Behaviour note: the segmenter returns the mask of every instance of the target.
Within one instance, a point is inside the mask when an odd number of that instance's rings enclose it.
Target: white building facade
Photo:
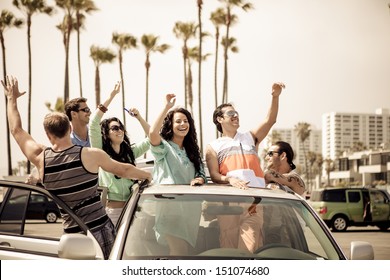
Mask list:
[[[322,119],[322,153],[324,158],[336,159],[341,156],[343,152],[352,150],[353,144],[360,142],[369,150],[386,149],[390,143],[390,115],[388,109],[379,109],[373,114],[347,113],[340,113],[334,112],[323,114]]]

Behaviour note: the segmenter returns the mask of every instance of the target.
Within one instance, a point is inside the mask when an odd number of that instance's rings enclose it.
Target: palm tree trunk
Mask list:
[[[188,100],[189,110],[192,115],[193,113],[193,94],[192,81],[193,83],[192,74],[191,63],[188,63],[188,71],[187,75],[188,85]]]
[[[82,86],[82,76],[81,65],[80,48],[80,14],[78,10],[76,15],[77,21],[77,55],[78,61],[79,79],[80,97],[84,96],[83,95]]]
[[[95,73],[95,89],[96,103],[96,107],[101,103],[100,100],[100,77],[99,66],[96,66]]]
[[[218,75],[218,56],[219,46],[218,48],[219,40],[219,29],[217,26],[216,31],[216,39],[215,62],[214,79],[214,83],[215,97],[214,95],[215,103],[215,109],[218,105],[218,89],[217,85]],[[218,138],[218,131],[219,130],[215,129],[216,134],[216,138]]]
[[[202,0],[198,0],[198,12],[199,32],[199,48],[198,61],[199,65],[198,70],[198,101],[199,121],[199,131],[200,151],[202,155],[203,153],[203,143],[202,122],[202,104],[201,99],[202,101],[201,94],[201,81],[202,53],[202,23],[201,19],[202,3],[203,5]]]
[[[32,97],[32,67],[31,46],[31,14],[28,14],[27,19],[27,30],[28,50],[28,58],[29,76],[28,89],[29,87],[28,102],[28,132],[31,136],[31,106],[32,100],[31,95]],[[28,161],[27,164],[27,171],[28,175],[30,173],[31,165],[30,161]]]
[[[188,106],[188,92],[187,75],[187,48],[186,44],[184,44],[183,49],[183,53],[184,71],[184,101],[185,107],[187,110]]]
[[[6,124],[6,133],[7,149],[7,153],[8,171],[8,175],[11,176],[12,174],[12,162],[11,151],[10,134],[9,125],[7,117],[7,105],[8,101],[6,96],[4,96],[5,98],[5,112],[6,118],[5,116]],[[2,50],[3,66],[3,72],[4,76],[3,77],[3,81],[6,81],[7,74],[6,67],[6,60],[5,45],[4,38],[2,32],[0,32],[0,38]]]
[[[72,20],[70,16],[68,16],[67,21],[66,42],[65,49],[66,53],[65,58],[65,72],[64,91],[64,105],[68,100],[69,102],[69,52],[70,40],[70,36],[72,25]]]
[[[149,59],[149,55],[147,55],[146,62],[145,61],[146,73],[146,102],[145,106],[146,108],[145,119],[147,123],[148,121],[148,116],[149,106],[148,108],[149,100],[149,91],[148,87],[149,73],[150,64]]]
[[[125,94],[124,85],[123,68],[123,59],[122,52],[123,51],[119,50],[119,55],[118,53],[119,59],[119,66],[121,82],[122,96],[122,108],[125,108]],[[122,109],[123,118],[123,122],[125,129],[126,127],[126,115],[124,110]]]

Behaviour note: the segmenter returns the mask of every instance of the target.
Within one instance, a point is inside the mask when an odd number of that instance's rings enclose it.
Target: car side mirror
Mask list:
[[[350,259],[353,260],[374,260],[374,251],[372,246],[370,243],[362,241],[352,241],[351,244],[350,255]]]
[[[88,236],[81,234],[77,233],[75,234],[66,234],[62,235],[59,243],[58,250],[58,255],[60,258],[78,260],[96,260],[96,252],[95,245],[92,238]]]

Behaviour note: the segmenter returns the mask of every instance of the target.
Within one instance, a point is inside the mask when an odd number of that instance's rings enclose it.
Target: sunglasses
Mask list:
[[[113,131],[117,131],[122,130],[123,131],[124,130],[122,126],[116,125],[114,125],[109,128],[109,129]]]
[[[229,117],[229,118],[237,116],[238,118],[239,114],[238,112],[234,110],[231,110],[226,112],[223,114]]]
[[[82,111],[86,113],[87,113],[91,112],[90,108],[86,107],[87,108],[81,108],[77,111],[80,112],[78,111]]]
[[[280,154],[280,152],[276,151],[268,151],[266,154],[266,156],[272,157],[274,154]]]

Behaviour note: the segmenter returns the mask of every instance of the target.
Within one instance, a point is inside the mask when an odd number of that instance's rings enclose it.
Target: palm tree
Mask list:
[[[325,169],[327,176],[327,186],[331,186],[330,183],[330,172],[334,170],[334,161],[332,159],[328,158],[327,157],[324,161],[325,165]]]
[[[199,124],[199,132],[200,148],[200,152],[203,153],[203,135],[202,116],[202,108],[201,87],[202,59],[203,61],[202,48],[202,41],[203,37],[202,30],[202,20],[201,20],[203,0],[195,0],[197,1],[198,11],[198,31],[199,41],[198,60],[197,58],[198,64],[198,102]]]
[[[146,112],[145,117],[146,123],[148,120],[148,115],[149,93],[149,73],[151,64],[150,61],[150,53],[155,52],[166,53],[164,52],[170,48],[170,46],[166,44],[157,45],[159,37],[152,34],[143,34],[141,38],[141,42],[145,49],[146,58],[145,62],[146,74]]]
[[[28,115],[27,130],[30,135],[31,133],[31,114],[32,92],[32,65],[31,42],[31,37],[32,15],[39,13],[43,13],[49,15],[51,15],[53,11],[53,7],[47,5],[45,0],[13,0],[13,5],[21,11],[25,15],[27,24],[27,33],[28,55],[29,81],[28,84]],[[28,160],[27,165],[27,172],[30,173],[31,164]]]
[[[227,63],[228,58],[227,51],[229,50],[233,53],[237,53],[239,50],[236,44],[236,40],[234,37],[230,37],[227,41],[226,37],[223,37],[221,41],[221,43],[224,47],[226,51],[225,60],[224,83],[224,87],[222,101],[224,103],[228,102],[228,98],[227,89],[228,88],[227,83],[228,78]]]
[[[55,0],[58,7],[64,10],[65,15],[63,21],[61,29],[62,33],[63,31],[63,36],[65,48],[65,71],[64,92],[64,102],[66,103],[69,99],[69,57],[70,39],[70,35],[74,27],[76,20],[74,17],[75,11],[74,0]]]
[[[45,102],[45,105],[50,112],[64,112],[64,103],[62,98],[60,97],[59,96],[56,100],[56,103],[54,104],[54,108],[51,107],[51,103],[49,102]]]
[[[301,142],[304,155],[305,166],[306,180],[309,180],[308,167],[307,157],[305,145],[305,141],[309,138],[311,130],[310,129],[310,124],[309,124],[305,122],[300,122],[296,125],[295,126],[295,130],[300,141]]]
[[[0,16],[0,39],[2,52],[3,68],[3,81],[6,81],[7,74],[6,59],[6,50],[5,45],[4,32],[9,28],[15,27],[20,28],[24,23],[22,19],[15,18],[12,12],[6,10],[2,10]],[[10,136],[9,125],[6,116],[4,119],[6,122],[6,128],[7,150],[8,171],[8,175],[12,175],[12,162],[11,147]],[[7,105],[8,101],[5,95],[5,114],[7,117]]]
[[[74,4],[76,12],[76,23],[74,26],[75,31],[76,29],[77,37],[77,58],[78,62],[79,78],[80,96],[82,97],[83,96],[82,85],[82,74],[81,67],[80,46],[80,32],[81,30],[84,26],[85,18],[85,14],[90,14],[90,13],[98,10],[98,8],[97,8],[92,0],[74,0]]]
[[[309,183],[309,192],[313,191],[312,190],[312,186],[313,170],[313,165],[316,163],[317,159],[317,153],[316,153],[312,151],[308,151],[307,156],[309,164],[309,173],[308,171],[309,177],[308,179]]]
[[[90,56],[93,60],[95,65],[95,87],[96,103],[96,107],[101,103],[100,100],[100,73],[99,69],[102,63],[112,63],[116,57],[116,56],[113,51],[108,48],[101,48],[94,45],[90,47]]]
[[[182,50],[184,66],[184,89],[185,87],[184,94],[184,100],[185,108],[187,108],[188,104],[188,83],[187,79],[188,75],[187,76],[188,50],[188,46],[187,44],[189,39],[195,37],[197,25],[193,22],[176,22],[173,31],[176,37],[183,40],[183,45]]]
[[[225,22],[226,26],[226,32],[225,39],[226,37],[224,48],[224,73],[223,94],[223,100],[228,100],[228,84],[227,86],[228,78],[228,68],[227,64],[228,56],[228,52],[229,46],[227,45],[230,40],[230,34],[229,34],[232,21],[232,9],[235,7],[239,7],[246,11],[253,9],[253,5],[249,2],[245,2],[242,0],[218,0],[221,2],[225,5],[226,13],[226,18]]]
[[[218,70],[217,72],[218,64],[218,56],[219,46],[220,30],[220,26],[225,24],[226,15],[223,8],[218,8],[217,10],[211,13],[210,19],[213,24],[215,28],[215,56],[214,77],[214,91],[215,96],[214,97],[215,103],[215,107],[219,106],[218,105],[218,91],[217,82]]]
[[[122,70],[123,60],[123,51],[133,48],[137,48],[137,38],[129,34],[125,34],[113,33],[112,37],[112,41],[118,48],[119,68],[121,81],[122,85],[121,84],[122,94],[122,107],[125,108],[125,98],[124,83],[123,68]],[[123,119],[124,125],[126,128],[126,123],[125,112],[123,109],[122,114],[123,112]]]
[[[194,61],[198,62],[199,56],[199,49],[197,46],[192,48],[188,48],[188,74],[187,78],[188,82],[188,104],[190,109],[189,110],[192,114],[193,112],[193,99],[192,80],[193,82],[192,75],[192,62]],[[205,61],[210,54],[206,54],[201,57],[202,61]]]

